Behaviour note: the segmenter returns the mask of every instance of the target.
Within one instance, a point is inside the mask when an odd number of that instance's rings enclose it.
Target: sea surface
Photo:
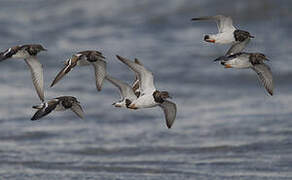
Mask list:
[[[84,120],[79,119],[72,111],[54,112],[38,121],[30,121],[35,111],[31,107],[40,102],[33,87],[28,68],[23,60],[10,59],[0,63],[0,179],[33,180],[69,179],[134,180],[189,180],[292,180],[292,174],[292,50],[292,39],[291,35],[292,23],[292,1],[276,0],[257,0],[251,1],[227,0],[223,1],[201,0],[126,0],[122,1],[112,0],[27,0],[23,1],[9,0],[0,0],[0,50],[19,44],[40,43],[49,51],[40,53],[38,57],[44,68],[45,90],[46,99],[67,95],[77,96],[82,105],[86,115]],[[163,113],[159,107],[134,111],[112,107],[112,103],[119,100],[119,90],[106,81],[101,92],[96,92],[93,67],[77,67],[51,89],[49,85],[63,65],[63,62],[77,52],[85,50],[99,50],[105,55],[108,66],[108,73],[129,83],[134,79],[133,73],[115,58],[117,54],[131,59],[138,58],[155,76],[155,84],[159,90],[168,90],[178,108],[177,118],[172,128],[167,130]],[[250,32],[255,37],[247,47],[247,52],[262,52],[270,59],[267,63],[273,71],[275,87],[274,96],[268,95],[252,70],[225,69],[213,60],[227,52],[229,45],[216,45],[204,42],[203,38],[206,33],[217,33],[216,24],[212,22],[193,22],[189,19],[193,17],[221,14],[232,16],[236,27]]]

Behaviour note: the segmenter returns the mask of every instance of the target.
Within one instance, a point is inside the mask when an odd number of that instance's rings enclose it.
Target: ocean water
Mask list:
[[[171,0],[167,1],[145,0],[140,1],[130,0],[121,1],[113,0],[65,0],[61,1],[29,0],[24,1],[8,0],[0,0],[0,8],[0,50],[19,44],[40,43],[49,50],[40,54],[39,59],[44,66],[45,90],[46,99],[64,95],[76,96],[83,106],[86,116],[84,120],[78,119],[72,111],[54,112],[38,121],[29,121],[35,111],[30,107],[39,103],[28,69],[23,61],[13,59],[1,62],[0,74],[0,179],[38,179],[80,179],[127,180],[174,179],[229,180],[233,179],[248,180],[292,180],[292,102],[291,83],[292,67],[291,54],[292,2],[288,1],[257,0],[253,1]],[[155,83],[158,89],[169,91],[178,108],[177,118],[171,130],[166,128],[163,114],[159,107],[135,111],[114,108],[111,104],[119,99],[118,90],[106,81],[101,92],[96,91],[92,67],[77,67],[73,70],[53,88],[48,87],[66,59],[76,52],[89,49],[101,51],[107,59],[108,73],[129,83],[133,82],[133,73],[116,59],[116,54],[133,59],[137,57],[155,76]],[[228,45],[217,46],[203,41],[203,34],[217,32],[215,22],[191,22],[190,18],[217,14],[231,15],[237,28],[247,30],[256,37],[248,46],[246,52],[264,52],[270,59],[268,63],[273,72],[275,84],[275,93],[272,97],[267,94],[252,70],[225,69],[213,60],[227,51]]]

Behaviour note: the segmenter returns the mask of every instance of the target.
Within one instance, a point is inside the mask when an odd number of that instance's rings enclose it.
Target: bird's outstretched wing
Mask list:
[[[177,107],[176,109],[176,104],[170,101],[166,100],[163,100],[165,101],[161,104],[159,106],[163,109],[165,117],[167,127],[170,128],[171,128],[173,124],[176,117]]]
[[[246,38],[244,41],[240,42],[241,41],[237,42],[236,42],[233,44],[232,45],[229,49],[225,55],[226,56],[228,56],[233,55],[237,53],[242,52],[242,51],[250,41],[250,38]]]
[[[57,106],[59,102],[59,100],[55,99],[47,103],[44,103],[42,107],[41,109],[40,107],[39,111],[38,109],[31,119],[32,121],[37,120],[45,116],[54,110]],[[39,108],[36,106],[32,107],[35,108]]]
[[[106,75],[106,62],[103,60],[99,60],[97,61],[92,63],[94,68],[96,83],[96,87],[98,91],[101,91],[103,82]]]
[[[217,15],[215,16],[207,16],[195,18],[192,18],[193,21],[200,20],[214,20],[216,21],[219,33],[225,32],[228,31],[237,29],[233,26],[233,22],[231,17],[229,17],[221,15]]]
[[[106,77],[107,80],[117,87],[120,91],[121,95],[124,100],[124,98],[128,99],[132,101],[136,99],[137,98],[132,88],[133,87],[131,87],[127,84],[115,78],[108,75]]]
[[[132,88],[134,92],[139,91],[139,77],[138,73],[135,72],[135,79],[132,85]],[[136,58],[135,58],[134,62],[137,64],[141,65],[142,66],[144,65]]]
[[[80,104],[76,102],[74,104],[73,102],[71,109],[79,118],[84,119],[84,112]]]
[[[20,48],[19,46],[15,46],[15,47],[10,48],[2,52],[0,52],[0,61],[2,61],[12,57]]]
[[[263,63],[259,64],[257,64],[252,67],[252,68],[257,74],[261,82],[270,95],[273,95],[273,89],[274,89],[272,73],[270,67],[267,65]]]
[[[52,87],[58,82],[68,73],[77,65],[77,61],[79,61],[79,57],[74,55],[71,59],[69,59],[65,62],[65,66],[62,69],[57,75],[51,84],[50,87]]]
[[[29,67],[29,69],[30,69],[33,82],[34,85],[38,95],[41,100],[44,101],[44,91],[43,74],[43,69],[41,63],[37,60],[36,56],[32,56],[29,58],[25,59],[25,61]]]
[[[154,78],[152,72],[148,71],[145,67],[134,62],[126,58],[120,57],[122,56],[117,55],[117,58],[125,64],[129,66],[130,70],[131,69],[138,74],[139,80],[139,87],[141,91],[142,95],[144,93],[150,92],[152,92],[156,89],[154,85]]]

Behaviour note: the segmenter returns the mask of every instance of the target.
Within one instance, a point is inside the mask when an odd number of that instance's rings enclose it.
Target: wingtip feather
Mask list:
[[[34,121],[35,121],[39,119],[40,118],[38,118],[34,116],[29,120]]]
[[[191,21],[195,21],[200,19],[199,18],[192,18]]]

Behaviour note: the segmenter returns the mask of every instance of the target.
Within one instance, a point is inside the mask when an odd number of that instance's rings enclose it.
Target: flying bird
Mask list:
[[[30,70],[34,86],[41,101],[44,101],[44,94],[43,73],[43,69],[41,64],[36,57],[38,53],[42,51],[46,51],[46,50],[42,45],[38,44],[28,44],[26,45],[14,46],[0,53],[0,61],[2,61],[11,58],[20,59],[24,59]]]
[[[98,91],[101,91],[102,86],[104,79],[106,75],[106,63],[105,58],[102,54],[102,53],[98,51],[88,50],[90,51],[85,51],[79,52],[75,54],[69,59],[65,61],[65,65],[63,68],[57,75],[50,86],[52,87],[58,82],[68,73],[77,65],[82,66],[92,65],[94,67],[96,83],[96,87]]]
[[[217,15],[215,16],[206,16],[204,17],[192,18],[193,21],[202,20],[215,20],[217,24],[218,32],[217,34],[208,34],[204,36],[204,40],[207,42],[222,44],[227,44],[237,42],[241,42],[247,39],[248,38],[255,38],[249,32],[235,28],[233,25],[233,21],[232,21],[231,17],[229,17],[221,15]]]
[[[234,68],[241,69],[250,68],[254,70],[257,74],[259,79],[263,85],[270,95],[273,95],[273,89],[274,89],[272,73],[270,67],[263,62],[268,60],[268,59],[264,54],[260,53],[252,53],[240,52],[232,55],[226,56],[222,56],[214,60],[216,61],[220,61],[223,66],[224,64],[225,68]]]
[[[32,121],[37,120],[47,115],[53,111],[64,111],[68,109],[71,109],[79,118],[83,119],[84,117],[84,113],[80,104],[80,103],[75,97],[71,96],[62,96],[53,99],[47,102],[43,102],[43,103],[39,105],[33,106],[34,109],[38,109],[31,119]]]
[[[138,77],[140,95],[128,105],[127,106],[128,108],[133,109],[149,108],[158,106],[162,108],[164,112],[167,126],[170,129],[176,117],[177,107],[176,109],[176,104],[166,99],[170,98],[169,93],[166,91],[160,91],[155,88],[154,83],[154,78],[152,72],[149,71],[142,65],[125,58],[122,57],[118,55],[117,56],[118,59],[125,64],[136,73],[137,73]]]

